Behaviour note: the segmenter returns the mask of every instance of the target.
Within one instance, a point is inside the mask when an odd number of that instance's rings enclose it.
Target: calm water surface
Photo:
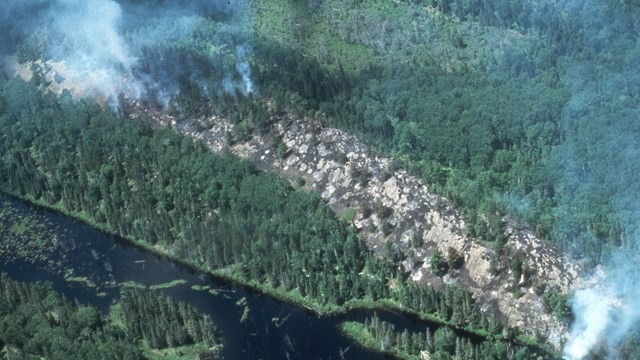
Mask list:
[[[44,280],[51,281],[58,290],[77,303],[90,304],[106,311],[117,298],[122,283],[133,281],[148,286],[166,283],[175,280],[185,280],[184,284],[161,290],[165,294],[177,300],[188,302],[204,313],[211,315],[224,342],[223,357],[229,359],[385,359],[384,355],[362,349],[340,333],[338,326],[344,320],[363,320],[374,313],[367,311],[360,311],[341,317],[317,317],[300,307],[291,305],[193,270],[160,256],[146,252],[125,241],[98,231],[85,224],[55,212],[36,207],[0,193],[0,207],[10,207],[22,216],[36,216],[40,223],[45,223],[47,230],[56,234],[58,246],[47,249],[49,257],[56,259],[55,265],[18,258],[6,259],[0,263],[0,271],[8,273],[14,279],[26,281]],[[427,325],[395,313],[378,313],[381,319],[394,323],[397,329],[424,330]],[[96,286],[88,286],[81,282],[66,281],[64,274],[72,272],[74,277],[88,278]],[[239,301],[244,298],[250,314],[244,322],[240,321],[245,308]],[[216,291],[196,290],[192,287],[197,285],[207,287]]]

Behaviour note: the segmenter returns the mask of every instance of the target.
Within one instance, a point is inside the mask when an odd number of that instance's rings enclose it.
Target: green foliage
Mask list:
[[[152,290],[166,289],[169,288],[176,286],[183,285],[187,283],[187,281],[183,279],[176,279],[166,283],[161,284],[157,284],[149,286],[149,289]],[[135,287],[136,286],[132,287],[135,288]]]
[[[121,325],[128,336],[144,340],[150,348],[158,348],[175,347],[199,343],[211,348],[217,345],[218,341],[215,336],[215,327],[210,317],[198,314],[194,308],[182,302],[176,302],[165,296],[159,296],[155,293],[135,288],[122,291],[118,309],[115,313],[116,321]]]
[[[442,351],[448,353],[454,353],[456,345],[456,334],[449,328],[444,327],[435,331],[434,336],[434,347],[436,351]]]
[[[311,42],[296,46],[284,38],[276,45],[268,41],[261,41],[256,52],[264,65],[260,67],[258,81],[264,95],[280,99],[292,110],[306,113],[306,109],[315,109],[325,115],[330,124],[356,133],[381,150],[405,159],[410,170],[423,176],[440,193],[447,196],[465,217],[470,235],[492,241],[504,234],[498,205],[503,201],[495,196],[504,191],[525,195],[534,190],[535,182],[544,176],[542,160],[549,147],[560,141],[557,120],[567,96],[567,90],[544,74],[530,76],[524,81],[518,77],[499,76],[472,69],[445,72],[437,57],[425,57],[424,53],[446,43],[452,34],[445,31],[435,42],[419,36],[406,38],[407,33],[413,34],[416,25],[433,26],[434,19],[418,7],[375,1],[367,3],[330,1],[322,3],[311,18],[319,25],[307,29],[310,34],[339,32],[344,39],[379,51],[381,56],[389,61],[374,61],[356,71],[343,72],[341,59],[331,59],[332,66],[323,65],[323,60],[303,55],[314,52]],[[380,50],[400,44],[383,44],[390,36],[386,35],[378,40],[369,23],[381,24],[390,23],[388,31],[402,33],[405,41],[418,44],[407,52]],[[539,147],[533,152],[527,149],[533,141]],[[479,41],[480,34],[474,33],[468,41]],[[322,21],[335,24],[325,28]],[[267,24],[261,12],[257,16]],[[305,72],[297,68],[304,65]],[[411,18],[414,24],[406,24]]]
[[[202,354],[211,353],[211,348],[218,343],[214,333],[215,329],[210,319],[200,317],[192,307],[182,303],[177,303],[166,297],[140,290],[124,291],[121,302],[113,307],[111,316],[105,317],[92,307],[84,306],[75,306],[59,294],[47,283],[39,283],[29,284],[15,281],[0,273],[0,342],[6,346],[11,358],[30,358],[73,359],[104,358],[107,353],[111,358],[128,359],[144,359],[141,340],[163,347],[199,343],[206,345]]]
[[[624,2],[596,1],[557,4],[550,1],[506,1],[496,2],[456,0],[433,1],[411,0],[396,2],[377,0],[367,2],[326,0],[309,7],[297,2],[275,1],[273,7],[262,1],[253,1],[262,7],[256,14],[260,33],[267,39],[276,38],[280,32],[293,34],[293,28],[280,27],[278,32],[266,24],[275,23],[273,8],[295,13],[305,36],[294,40],[289,34],[273,42],[261,41],[276,50],[255,52],[262,62],[260,81],[265,95],[276,97],[289,108],[302,113],[319,111],[330,125],[353,132],[385,153],[399,158],[413,173],[422,176],[436,192],[447,197],[464,217],[468,234],[483,240],[497,242],[499,251],[505,239],[503,214],[529,225],[538,236],[559,243],[578,255],[594,256],[598,260],[613,247],[628,244],[629,235],[638,230],[636,222],[638,190],[632,176],[611,176],[638,173],[637,146],[632,134],[637,134],[638,96],[634,56],[637,52],[638,37],[631,29],[638,25],[638,10]],[[326,39],[336,39],[367,50],[338,54],[336,42]],[[288,59],[287,66],[273,67],[280,59]],[[301,63],[313,70],[302,72],[295,63]],[[344,71],[346,64],[358,64]]]
[[[356,210],[354,209],[348,209],[343,215],[343,219],[346,223],[350,223],[349,224],[353,222],[357,214]]]
[[[447,264],[450,269],[457,269],[461,268],[464,264],[464,257],[454,248],[453,247],[449,247],[447,251]]]
[[[305,178],[300,176],[296,178],[295,185],[298,188],[303,188],[306,184],[306,180],[304,179]]]
[[[12,117],[1,124],[7,129],[0,146],[9,150],[3,156],[0,186],[12,193],[55,204],[75,213],[80,213],[113,232],[130,238],[139,239],[150,245],[158,245],[180,258],[207,269],[229,268],[244,281],[254,281],[309,297],[318,304],[342,304],[347,300],[365,297],[386,298],[390,290],[379,280],[370,280],[363,272],[375,275],[374,279],[393,278],[394,269],[367,254],[364,246],[316,195],[294,190],[286,182],[271,175],[260,174],[246,163],[232,157],[214,157],[206,148],[170,131],[152,132],[150,128],[137,121],[121,121],[94,106],[81,104],[58,104],[54,97],[32,93],[38,103],[27,107],[10,107],[5,111]],[[20,81],[12,80],[13,86],[22,86]]]
[[[569,296],[552,289],[544,292],[543,297],[545,301],[545,304],[549,310],[553,311],[556,316],[558,320],[565,322],[570,319],[571,313],[569,306]]]
[[[209,269],[231,268],[246,281],[253,280],[290,290],[294,289],[322,303],[337,304],[349,299],[362,297],[371,284],[359,275],[365,267],[367,259],[363,245],[317,196],[294,190],[284,181],[270,175],[262,175],[246,163],[232,157],[214,157],[204,147],[169,131],[154,133],[147,126],[135,121],[120,121],[108,113],[90,105],[58,104],[54,98],[34,93],[35,101],[44,102],[26,108],[31,113],[22,115],[23,106],[6,109],[13,116],[1,125],[8,127],[1,146],[11,149],[3,155],[3,168],[10,171],[3,172],[0,186],[13,193],[58,205],[72,212],[79,213],[121,235],[142,240],[151,245],[158,244],[175,255]],[[389,290],[382,288],[375,290],[376,296],[384,298]],[[50,115],[57,112],[64,121]],[[392,272],[384,265],[380,271]],[[18,87],[19,81],[11,80]]]
[[[393,209],[389,207],[382,204],[382,202],[377,202],[375,205],[375,211],[378,218],[382,219],[386,219],[392,215],[393,211]]]
[[[638,132],[637,47],[637,10],[626,2],[590,1],[568,5],[544,1],[409,0],[399,1],[269,1],[253,0],[257,38],[251,65],[262,94],[272,99],[273,112],[266,111],[257,99],[205,94],[197,87],[186,88],[172,103],[175,109],[194,114],[213,111],[227,115],[237,126],[236,139],[268,128],[270,117],[287,109],[300,114],[318,114],[330,125],[349,130],[399,160],[463,213],[469,235],[493,243],[497,254],[505,255],[504,213],[530,224],[538,236],[557,241],[578,255],[599,255],[627,243],[636,229],[638,185],[629,174],[639,173],[635,136]],[[335,219],[317,197],[303,195],[271,177],[258,176],[252,168],[231,158],[209,160],[200,150],[168,132],[152,135],[150,129],[127,121],[121,128],[112,116],[91,105],[72,106],[38,94],[32,85],[0,77],[0,125],[4,126],[0,146],[0,186],[9,191],[60,206],[106,226],[110,231],[158,245],[207,269],[231,269],[245,279],[251,279],[332,304],[356,298],[394,297],[380,279],[396,277],[387,264],[367,257],[352,231]],[[179,39],[168,39],[156,53],[139,46],[146,66],[166,66],[150,60],[186,57],[200,69],[209,69],[214,58],[222,65],[196,75],[208,80],[233,67],[233,52],[189,36]],[[517,281],[530,270],[519,255],[508,265]],[[448,253],[432,259],[434,270],[458,263]],[[17,47],[22,59],[44,53],[37,47]],[[203,23],[200,30],[209,35],[215,32],[214,24]],[[380,219],[392,215],[382,207],[375,208]],[[358,173],[359,181],[366,183],[368,174]],[[337,154],[339,160],[346,163],[346,154]],[[554,309],[563,301],[550,300]],[[10,34],[16,42],[23,34]]]
[[[503,339],[493,339],[481,340],[477,338],[469,338],[457,333],[449,327],[444,326],[437,328],[434,332],[429,328],[423,331],[410,332],[406,329],[402,330],[397,330],[394,325],[380,319],[377,314],[365,319],[364,323],[354,322],[341,323],[341,329],[345,334],[364,346],[374,350],[386,352],[400,359],[422,359],[422,353],[429,354],[431,359],[528,359],[537,358],[541,359],[549,358],[544,356],[535,357],[539,354],[525,346],[512,347]]]
[[[429,262],[430,267],[433,273],[437,275],[441,276],[447,273],[449,269],[449,265],[443,257],[442,252],[437,248],[435,248],[432,253]]]

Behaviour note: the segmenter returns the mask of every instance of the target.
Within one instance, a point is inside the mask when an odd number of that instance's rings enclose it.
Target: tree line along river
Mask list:
[[[340,332],[339,325],[345,321],[364,322],[374,311],[356,311],[343,316],[319,317],[300,307],[279,301],[259,293],[210,276],[134,246],[125,240],[106,234],[74,219],[50,210],[41,208],[0,193],[0,271],[8,274],[11,278],[22,281],[50,281],[54,288],[76,303],[92,305],[105,312],[117,300],[122,287],[145,287],[159,291],[175,300],[187,302],[212,318],[223,341],[222,357],[226,359],[263,359],[276,358],[299,359],[384,359],[384,355],[361,348]],[[397,330],[424,331],[429,325],[393,312],[376,312],[379,318],[394,325]]]

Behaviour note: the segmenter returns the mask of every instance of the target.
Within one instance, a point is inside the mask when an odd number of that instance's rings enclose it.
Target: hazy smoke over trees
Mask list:
[[[117,103],[119,96],[152,100],[166,106],[171,98],[186,84],[199,87],[203,91],[239,91],[245,94],[253,91],[249,72],[247,43],[250,32],[249,17],[245,2],[212,0],[176,1],[151,0],[147,1],[125,0],[120,1],[108,0],[8,0],[1,3],[0,30],[5,38],[0,43],[0,56],[18,56],[17,61],[50,60],[63,63],[65,71],[61,75],[70,77],[83,88],[82,95],[103,97],[112,104]]]
[[[640,108],[637,101],[640,93],[640,80],[637,76],[640,46],[637,31],[637,9],[626,8],[619,3],[599,0],[560,2],[558,11],[571,16],[568,20],[573,55],[560,58],[564,68],[563,80],[567,85],[571,95],[561,116],[561,130],[564,141],[552,151],[549,162],[558,205],[554,237],[562,241],[568,253],[583,259],[589,259],[587,264],[603,264],[587,280],[583,288],[574,292],[571,302],[575,320],[564,350],[565,358],[581,359],[601,345],[606,345],[607,358],[622,357],[620,345],[632,329],[636,331],[640,312],[639,232],[640,226],[640,183],[637,178],[640,173]]]
[[[542,146],[542,168],[529,183],[545,184],[522,198],[517,195],[504,202],[524,216],[536,219],[545,236],[562,246],[567,255],[582,263],[587,270],[599,265],[575,291],[571,300],[574,322],[564,350],[564,356],[571,359],[581,359],[595,353],[611,358],[638,358],[637,339],[640,307],[640,185],[640,78],[637,73],[640,68],[640,8],[637,1],[592,0],[460,1],[436,1],[439,10],[453,14],[460,19],[477,21],[487,25],[504,27],[535,36],[540,42],[535,50],[525,52],[515,47],[495,65],[496,78],[503,79],[511,72],[520,81],[528,81],[528,77],[546,77],[547,83],[567,94],[561,113],[537,116],[538,127],[531,127],[526,140],[533,149],[537,142],[551,145]],[[627,339],[635,337],[635,347]],[[544,111],[544,104],[539,100],[540,109]]]

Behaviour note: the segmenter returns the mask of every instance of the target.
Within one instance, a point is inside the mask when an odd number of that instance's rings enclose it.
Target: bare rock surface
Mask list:
[[[550,344],[557,347],[567,330],[546,307],[542,298],[531,286],[521,286],[519,297],[514,296],[513,281],[508,272],[495,276],[490,271],[491,246],[464,235],[464,222],[447,200],[431,192],[420,179],[395,166],[393,160],[373,154],[367,145],[355,137],[337,129],[317,126],[312,120],[287,116],[274,124],[274,130],[268,135],[256,135],[246,140],[226,145],[223,131],[229,131],[233,127],[222,118],[207,119],[214,127],[199,131],[197,121],[190,121],[177,127],[195,139],[204,140],[212,151],[219,152],[225,149],[254,163],[259,169],[276,173],[292,182],[303,183],[307,190],[317,191],[338,215],[356,212],[352,221],[369,248],[377,254],[384,255],[390,250],[402,252],[405,257],[403,264],[411,281],[441,289],[445,283],[457,283],[469,288],[483,311],[498,313],[506,318],[510,326],[518,328],[532,336],[536,330],[547,338]],[[523,252],[535,278],[540,279],[547,289],[553,289],[566,293],[578,277],[579,269],[569,261],[553,246],[539,239],[525,229],[507,227],[508,245]],[[429,259],[435,248],[446,254],[449,248],[455,249],[464,256],[464,266],[444,278],[434,275],[430,268]],[[279,154],[273,143],[273,137],[278,137],[286,149]]]

